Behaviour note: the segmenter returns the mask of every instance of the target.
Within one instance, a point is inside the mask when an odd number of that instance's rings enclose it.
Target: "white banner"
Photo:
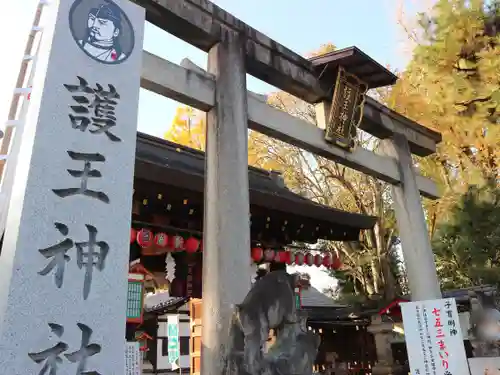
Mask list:
[[[171,365],[173,370],[179,369],[180,356],[179,333],[179,315],[168,315],[168,321],[167,325],[168,335],[168,360]]]
[[[468,375],[469,371],[456,304],[454,299],[440,299],[405,303],[401,304],[407,350],[412,375]]]
[[[142,360],[140,350],[140,342],[126,342],[125,365],[125,375],[141,375],[141,364]]]

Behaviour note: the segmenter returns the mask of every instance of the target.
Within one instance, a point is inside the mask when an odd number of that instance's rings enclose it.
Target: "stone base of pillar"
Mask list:
[[[378,362],[373,367],[371,372],[375,375],[379,375],[400,374],[397,370],[401,370],[399,365],[394,364],[392,350],[390,340],[391,334],[392,336],[393,323],[384,321],[381,316],[376,315],[371,318],[372,324],[368,327],[368,331],[374,336],[375,343]]]
[[[397,375],[401,374],[403,370],[403,366],[395,364],[391,364],[379,362],[380,363],[378,363],[372,367],[372,374],[375,375]]]

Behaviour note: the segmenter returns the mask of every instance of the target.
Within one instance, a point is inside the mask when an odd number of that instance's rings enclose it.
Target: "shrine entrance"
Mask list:
[[[431,156],[442,136],[400,115],[365,95],[367,90],[393,84],[397,78],[354,46],[307,60],[235,18],[209,1],[185,0],[166,1],[142,0],[62,0],[51,3],[41,0],[30,36],[2,146],[2,205],[0,229],[5,232],[0,261],[0,276],[5,286],[0,292],[0,360],[6,373],[33,373],[44,360],[49,367],[64,359],[65,366],[92,355],[95,367],[82,370],[113,374],[122,371],[123,322],[127,293],[126,285],[115,282],[127,278],[129,240],[134,167],[137,174],[136,143],[137,104],[140,87],[207,112],[207,122],[203,214],[202,330],[201,367],[203,374],[221,374],[232,307],[248,293],[251,283],[251,194],[247,161],[247,137],[249,128],[297,146],[390,183],[413,300],[441,298],[420,197],[438,198],[435,183],[415,172],[411,155]],[[208,53],[207,71],[185,60],[181,67],[142,50],[144,19]],[[246,90],[246,72],[315,106],[318,127],[273,108]],[[359,128],[383,140],[384,156],[356,145],[356,132]],[[108,39],[98,40],[96,19],[110,25]],[[61,345],[46,351],[51,333],[60,338]],[[161,155],[151,164],[164,165]],[[68,53],[75,57],[73,64],[67,64]],[[362,227],[352,224],[355,232]]]

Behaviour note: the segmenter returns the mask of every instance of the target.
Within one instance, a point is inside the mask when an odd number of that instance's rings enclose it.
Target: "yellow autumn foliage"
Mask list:
[[[188,106],[179,106],[177,110],[171,126],[164,136],[165,139],[176,143],[202,151],[206,150],[205,149],[206,119],[205,113],[192,108]],[[269,155],[268,142],[263,142],[266,136],[253,131],[249,131],[249,135],[248,146],[249,150],[248,163],[249,165],[269,170],[282,170],[282,165],[273,160]]]
[[[269,170],[276,170],[282,172],[285,176],[288,182],[292,182],[290,178],[295,175],[294,166],[290,166],[285,163],[286,157],[289,151],[286,145],[281,142],[272,139],[264,135],[254,131],[249,131],[248,148],[248,163],[249,165]],[[165,133],[164,138],[170,141],[199,150],[204,151],[205,147],[206,121],[205,113],[185,105],[177,108],[175,116],[169,130]],[[284,92],[271,93],[268,97],[268,103],[274,107],[311,122],[314,122],[314,114],[311,110],[311,106],[304,102]],[[317,50],[310,52],[307,56],[316,56],[334,51],[336,48],[334,44],[330,42],[320,46]]]
[[[205,117],[203,113],[188,106],[181,106],[176,109],[176,113],[172,123],[168,131],[165,133],[164,138],[170,141],[189,147],[199,150],[204,150],[205,146]]]
[[[325,54],[331,52],[335,51],[337,49],[335,45],[333,43],[329,42],[325,44],[323,44],[317,49],[307,54],[307,57],[313,57]]]

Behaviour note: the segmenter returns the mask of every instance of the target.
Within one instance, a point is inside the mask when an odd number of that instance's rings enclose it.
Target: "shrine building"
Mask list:
[[[180,315],[180,340],[181,366],[196,373],[199,356],[201,328],[193,328],[193,320],[202,325],[199,307],[203,299],[202,293],[203,223],[204,153],[164,140],[138,132],[136,157],[130,250],[129,298],[127,332],[127,340],[134,340],[149,336],[144,349],[145,365],[154,373],[161,373],[171,367],[165,359],[167,341],[165,333],[165,314],[174,312]],[[286,269],[286,265],[306,265],[334,269],[341,268],[342,260],[339,254],[320,254],[307,248],[320,240],[339,241],[357,241],[361,230],[373,228],[377,218],[359,214],[346,212],[318,204],[290,191],[285,185],[281,175],[249,166],[250,226],[252,249],[247,249],[253,261],[248,266],[253,269],[254,278],[258,277],[259,265],[271,270]],[[334,302],[319,291],[307,287],[302,292],[302,304],[320,304],[330,307],[337,307]],[[142,293],[134,293],[140,285]]]

